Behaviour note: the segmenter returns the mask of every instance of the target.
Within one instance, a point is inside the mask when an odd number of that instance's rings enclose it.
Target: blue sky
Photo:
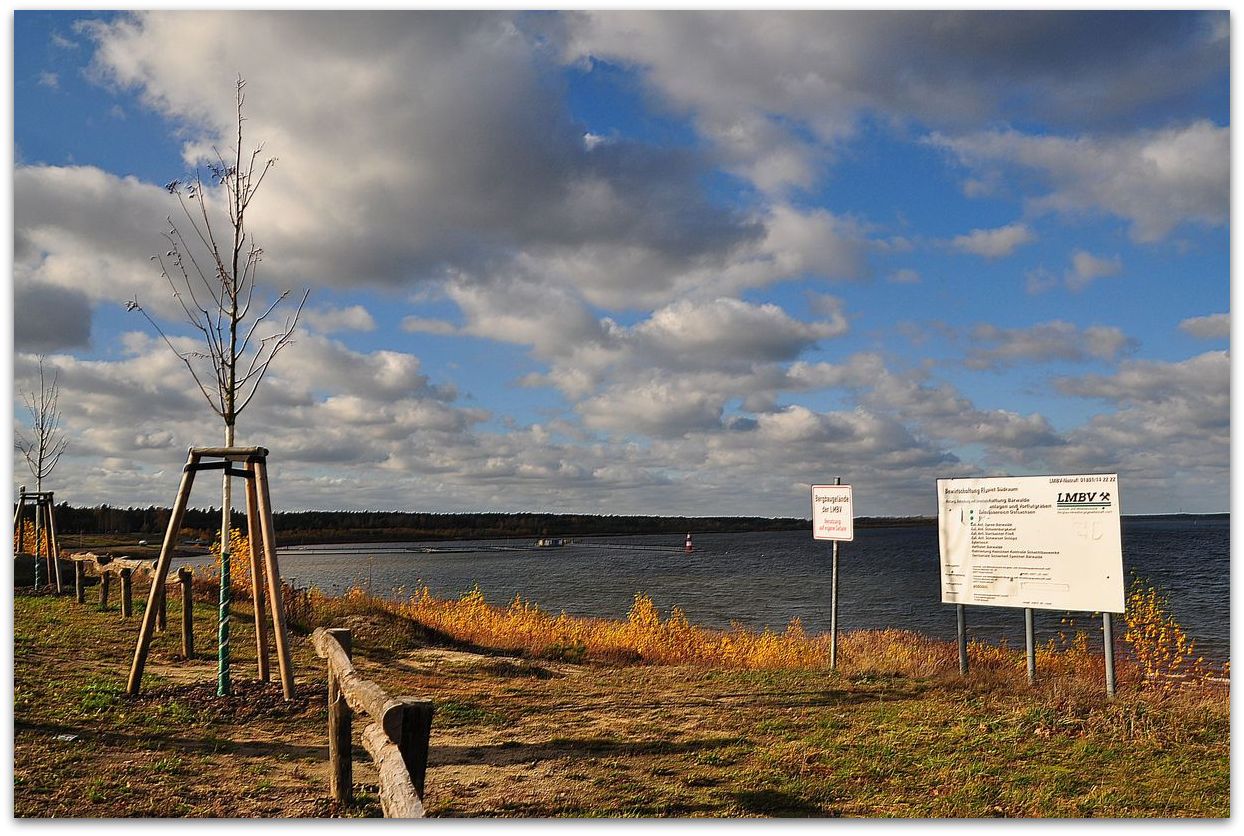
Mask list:
[[[71,447],[52,480],[72,503],[168,504],[187,445],[216,443],[222,430],[177,359],[123,303],[136,297],[175,334],[189,336],[152,261],[175,201],[160,187],[197,169],[205,149],[229,146],[234,79],[246,77],[246,145],[262,142],[278,162],[255,202],[251,227],[265,252],[260,285],[312,291],[296,336],[239,422],[239,441],[271,448],[281,507],[805,515],[808,485],[839,476],[854,486],[860,515],[932,513],[936,477],[1118,471],[1125,513],[1227,510],[1229,490],[1229,117],[1227,13],[310,13],[167,12],[136,15],[17,11],[14,23],[15,421],[40,356],[58,372]],[[31,481],[17,455],[14,484]]]

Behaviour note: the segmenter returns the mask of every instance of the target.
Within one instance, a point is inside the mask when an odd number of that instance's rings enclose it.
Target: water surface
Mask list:
[[[830,630],[831,544],[812,540],[809,531],[695,535],[695,551],[684,554],[682,536],[671,535],[580,538],[577,543],[559,548],[531,549],[533,539],[291,547],[280,551],[283,575],[335,593],[356,585],[370,587],[375,594],[394,595],[423,583],[438,597],[458,597],[477,585],[491,603],[506,604],[517,595],[555,613],[624,618],[636,593],[649,594],[664,614],[674,605],[682,607],[693,624],[725,628],[735,621],[751,628],[783,629],[796,616],[810,633]],[[949,639],[955,636],[955,607],[940,603],[937,530],[932,527],[857,529],[854,542],[840,546],[839,622],[841,630],[896,627]],[[1168,595],[1174,615],[1207,658],[1224,662],[1229,656],[1229,520],[1221,519],[1170,520],[1133,518],[1123,522],[1124,565],[1128,578],[1143,577]],[[968,607],[969,632],[975,638],[1024,645],[1023,611],[1009,608]],[[1088,613],[1035,612],[1038,641],[1077,627],[1087,629],[1099,643],[1100,622]],[[448,550],[428,554],[423,548]]]

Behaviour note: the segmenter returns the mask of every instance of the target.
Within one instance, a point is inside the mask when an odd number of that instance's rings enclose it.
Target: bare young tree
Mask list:
[[[15,447],[21,451],[36,482],[36,490],[42,493],[44,480],[51,475],[69,444],[69,439],[65,437],[61,428],[61,413],[58,406],[59,396],[58,372],[54,372],[49,382],[47,378],[46,357],[41,355],[38,359],[39,386],[37,392],[20,391],[21,397],[31,417],[31,422],[28,434],[16,429]]]
[[[276,356],[289,344],[310,290],[304,291],[291,315],[278,323],[275,312],[291,295],[286,290],[270,300],[256,299],[256,275],[264,254],[247,229],[247,211],[276,159],[264,157],[262,143],[246,152],[243,141],[245,80],[239,78],[236,85],[236,146],[224,153],[214,148],[215,160],[206,165],[207,183],[201,170],[190,179],[171,181],[165,188],[176,197],[182,212],[178,219],[168,218],[167,250],[154,257],[184,315],[184,321],[200,336],[200,349],[179,348],[154,318],[135,299],[127,303],[127,309],[141,312],[187,369],[213,411],[223,420],[225,447],[234,446],[237,417],[250,404]],[[229,672],[230,543],[231,483],[228,474],[223,478],[222,501],[218,693],[230,693]]]
[[[46,357],[42,354],[38,358],[39,390],[19,392],[31,418],[29,432],[25,433],[20,429],[15,429],[15,446],[23,455],[36,483],[36,491],[42,493],[44,480],[51,475],[69,444],[61,428],[61,413],[59,409],[59,372],[53,372],[51,380],[47,378]],[[38,541],[44,529],[42,517],[43,505],[39,501],[35,507],[35,585],[40,587],[40,562]],[[55,554],[50,556],[50,568],[58,592],[60,588],[59,565]],[[20,543],[22,531],[18,533]]]

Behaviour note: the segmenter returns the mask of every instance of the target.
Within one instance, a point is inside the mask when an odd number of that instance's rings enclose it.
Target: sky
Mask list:
[[[249,226],[263,253],[259,298],[311,289],[296,331],[238,421],[237,443],[269,447],[275,508],[808,516],[810,484],[851,483],[857,516],[934,514],[936,478],[1117,472],[1123,513],[1229,510],[1229,50],[1228,13],[1080,12],[383,12],[16,12],[14,18],[13,415],[17,430],[30,423],[20,395],[36,387],[39,356],[57,377],[69,449],[45,487],[73,505],[171,505],[187,447],[220,444],[224,430],[179,359],[127,300],[137,300],[184,351],[196,345],[156,261],[180,205],[164,184],[192,179],[213,152],[235,146],[235,80],[245,78],[245,141],[276,161],[249,210]],[[13,485],[34,484],[20,454],[13,456]],[[194,505],[219,504],[211,489],[197,489]]]

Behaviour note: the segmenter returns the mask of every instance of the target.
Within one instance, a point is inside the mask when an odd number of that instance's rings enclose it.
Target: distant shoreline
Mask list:
[[[283,546],[346,543],[385,543],[423,541],[533,539],[548,537],[585,537],[737,533],[810,530],[810,519],[732,516],[708,517],[533,513],[440,513],[377,511],[301,511],[275,513],[274,520],[278,542]],[[64,504],[56,506],[57,531],[85,545],[108,546],[147,540],[148,548],[157,549],[167,526],[169,509],[156,507],[123,509],[106,506],[79,508]],[[189,509],[182,527],[182,538],[195,537],[211,541],[220,523],[216,510]],[[936,527],[936,516],[856,517],[855,528],[864,529]],[[1229,512],[1204,514],[1180,513],[1123,516],[1124,521],[1230,520]],[[237,512],[233,524],[245,531],[245,515]]]

